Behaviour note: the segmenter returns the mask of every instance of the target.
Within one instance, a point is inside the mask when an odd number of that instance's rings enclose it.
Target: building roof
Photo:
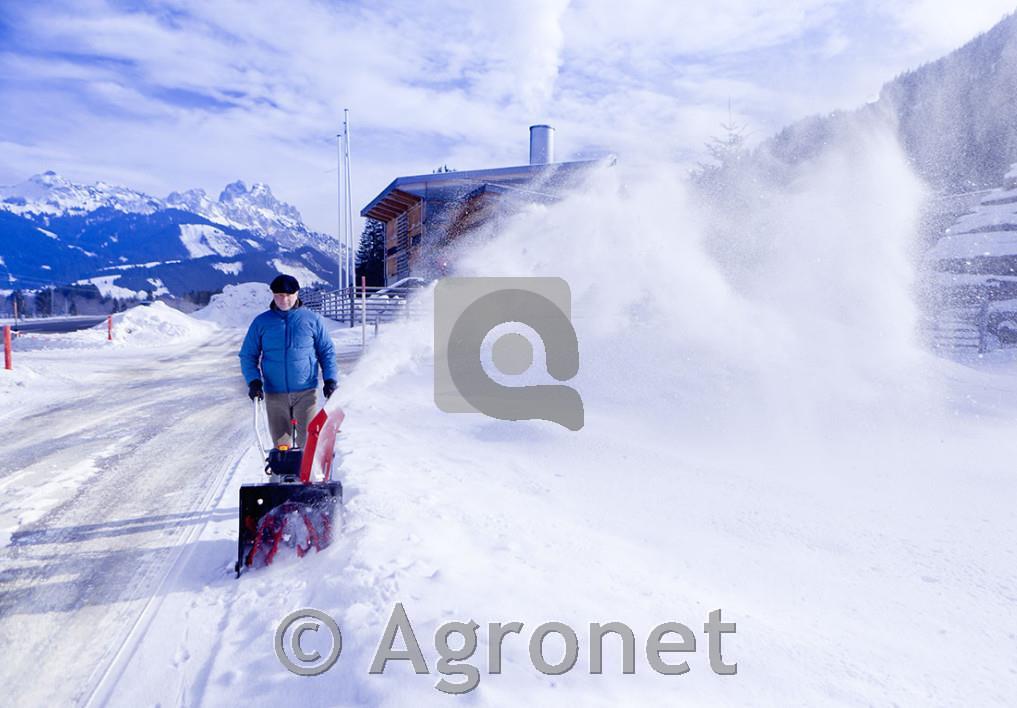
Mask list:
[[[605,164],[605,160],[585,160],[568,162],[476,170],[444,172],[396,178],[366,206],[360,212],[361,216],[386,221],[400,214],[422,199],[445,201],[460,199],[486,184],[519,193],[521,197],[527,192],[536,198],[547,198],[582,172],[596,165]]]

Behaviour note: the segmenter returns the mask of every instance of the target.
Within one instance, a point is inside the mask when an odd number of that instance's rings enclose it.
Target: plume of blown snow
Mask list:
[[[580,343],[580,374],[571,382],[582,394],[590,427],[624,409],[626,420],[660,426],[691,437],[722,435],[823,439],[830,431],[848,428],[871,430],[889,420],[926,421],[937,412],[939,366],[918,343],[911,253],[925,190],[892,135],[874,128],[862,128],[779,183],[760,182],[751,207],[734,219],[693,193],[684,174],[669,164],[605,167],[592,175],[583,189],[552,205],[537,205],[497,221],[461,245],[456,275],[564,277],[572,289],[574,322]],[[407,325],[390,334],[384,354],[368,356],[348,385],[378,383],[400,368],[426,366],[433,335],[429,327]],[[520,382],[554,382],[543,370],[541,343],[535,340],[535,364]]]

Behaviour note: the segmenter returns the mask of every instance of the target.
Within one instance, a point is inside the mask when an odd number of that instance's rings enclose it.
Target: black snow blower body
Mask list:
[[[239,497],[239,531],[238,554],[235,570],[238,578],[244,569],[262,567],[271,564],[276,555],[293,553],[301,557],[311,550],[321,550],[330,543],[342,494],[341,483],[331,479],[336,452],[335,443],[344,415],[340,409],[330,415],[323,409],[310,421],[303,446],[266,448],[261,430],[263,418],[261,400],[256,400],[254,407],[254,427],[259,449],[265,457],[265,472],[269,479],[266,483],[241,485]],[[292,441],[299,442],[294,419]]]

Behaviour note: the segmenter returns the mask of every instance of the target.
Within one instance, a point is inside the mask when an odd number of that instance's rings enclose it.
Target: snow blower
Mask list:
[[[321,550],[330,543],[338,503],[342,500],[342,483],[331,479],[335,454],[335,441],[345,414],[339,409],[330,416],[323,408],[309,423],[304,448],[298,447],[297,420],[291,420],[293,446],[266,448],[260,423],[263,419],[261,400],[254,400],[254,427],[259,449],[265,457],[265,472],[269,479],[268,483],[244,484],[240,488],[238,557],[235,568],[238,579],[244,568],[259,568],[270,564],[279,553],[295,552],[300,558],[312,549]],[[319,476],[321,481],[312,481],[313,476]]]

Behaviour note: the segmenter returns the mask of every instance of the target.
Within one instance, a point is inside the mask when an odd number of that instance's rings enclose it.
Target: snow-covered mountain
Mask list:
[[[242,181],[229,184],[215,201],[200,189],[171,194],[163,200],[128,188],[104,184],[78,185],[51,171],[12,186],[0,187],[0,288],[36,289],[50,285],[94,284],[105,294],[120,297],[142,292],[180,296],[193,291],[216,291],[231,283],[268,279],[278,271],[290,272],[306,285],[334,283],[337,279],[336,264],[337,243],[333,237],[308,230],[296,208],[277,199],[267,185],[257,184],[248,189]]]
[[[268,185],[256,183],[249,188],[240,180],[226,186],[216,201],[211,199],[203,189],[193,189],[182,192],[172,192],[165,200],[166,206],[177,208],[200,215],[215,223],[252,230],[289,247],[313,245],[327,252],[338,253],[338,242],[330,235],[312,231],[305,226],[297,209],[275,197]]]
[[[124,212],[148,214],[166,206],[161,200],[129,188],[109,185],[100,181],[92,185],[74,184],[51,170],[41,174],[35,175],[23,182],[12,186],[0,186],[0,209],[20,215],[54,215],[83,214],[105,207]]]
[[[175,208],[201,216],[214,223],[255,232],[288,247],[313,245],[329,253],[338,253],[338,241],[330,235],[312,231],[305,225],[299,212],[295,207],[276,198],[268,185],[257,183],[249,188],[240,180],[227,185],[215,201],[201,188],[172,193],[162,199],[125,187],[99,182],[92,185],[75,184],[52,171],[48,171],[11,186],[0,186],[0,209],[22,215],[74,215],[83,214],[105,207],[127,213],[149,214],[162,209]]]

